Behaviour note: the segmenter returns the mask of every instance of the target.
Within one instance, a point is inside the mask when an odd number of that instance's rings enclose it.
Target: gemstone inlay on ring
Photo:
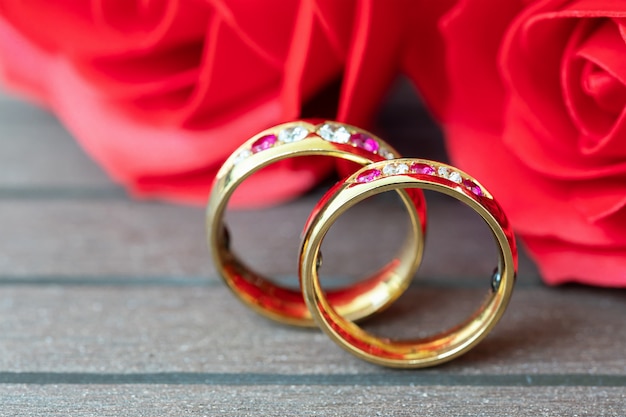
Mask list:
[[[308,135],[310,133],[308,129],[300,126],[294,126],[281,130],[278,135],[278,140],[284,143],[290,143],[299,141],[305,139]]]
[[[351,135],[350,140],[351,143],[360,148],[373,153],[377,152],[379,150],[380,146],[377,141],[367,135],[363,133],[358,132]]]
[[[386,175],[398,175],[405,174],[409,171],[409,167],[407,164],[401,163],[389,163],[383,167],[383,173]]]
[[[233,165],[234,163],[235,165],[239,163],[247,158],[252,155],[252,151],[249,149],[243,149],[237,154],[233,161]]]
[[[435,169],[431,166],[425,163],[413,163],[410,168],[411,172],[414,172],[420,174],[432,175],[435,173]]]
[[[277,135],[270,134],[260,138],[252,144],[251,149],[253,153],[256,153],[268,149],[274,145],[278,140]]]
[[[328,141],[338,143],[348,143],[352,134],[343,126],[339,124],[331,123],[326,123],[318,128],[317,132],[319,136]]]
[[[460,173],[455,171],[453,171],[448,175],[448,179],[456,183],[461,183],[462,181],[462,177]]]
[[[319,125],[312,130],[308,127],[296,125],[292,125],[274,133],[269,133],[256,139],[253,143],[240,150],[232,160],[233,166],[238,164],[252,155],[280,145],[298,142],[308,138],[318,137],[328,142],[344,145],[351,145],[382,157],[389,160],[393,159],[397,156],[382,144],[380,140],[364,132],[358,131],[352,127],[333,122],[326,122]],[[310,135],[313,131],[314,135]]]
[[[370,182],[381,176],[381,171],[377,169],[371,169],[363,172],[357,176],[356,181],[362,183]]]
[[[491,198],[491,196],[485,192],[483,188],[473,180],[465,177],[463,173],[449,166],[432,161],[430,163],[422,162],[413,162],[409,164],[398,160],[389,162],[381,167],[371,169],[363,172],[356,177],[354,181],[360,183],[370,182],[378,179],[384,177],[407,174],[419,174],[439,177],[460,185],[478,197],[486,197]],[[377,171],[376,175],[372,174]]]
[[[481,187],[471,180],[467,179],[463,180],[462,185],[466,187],[468,189],[474,194],[478,196],[482,196],[483,194]]]
[[[441,166],[437,168],[437,175],[443,178],[448,178],[449,172],[450,174],[449,168],[444,166]]]

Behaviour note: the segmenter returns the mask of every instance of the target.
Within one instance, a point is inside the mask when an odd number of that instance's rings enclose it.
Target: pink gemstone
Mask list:
[[[362,133],[355,133],[351,135],[350,140],[354,145],[365,150],[373,153],[377,151],[380,147],[378,142],[372,138]]]
[[[381,171],[377,169],[369,169],[365,171],[364,171],[357,176],[356,181],[360,183],[365,183],[370,182],[381,176]]]
[[[435,173],[435,169],[431,166],[427,164],[423,163],[413,163],[410,168],[411,172],[414,172],[420,174],[432,175]]]
[[[466,179],[461,183],[472,192],[472,193],[478,196],[482,196],[483,194],[482,189],[476,184],[473,181]]]
[[[277,136],[272,134],[261,137],[252,144],[251,149],[253,153],[256,153],[268,149],[274,145],[277,141]]]

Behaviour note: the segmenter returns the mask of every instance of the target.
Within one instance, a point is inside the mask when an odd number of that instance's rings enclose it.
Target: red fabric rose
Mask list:
[[[403,50],[401,40],[417,9],[397,2],[306,0],[300,2],[268,1],[119,1],[115,0],[19,2],[0,0],[0,74],[6,85],[50,108],[76,137],[89,154],[101,164],[113,178],[129,187],[135,195],[164,197],[180,201],[205,203],[213,176],[225,158],[244,140],[266,127],[299,117],[303,103],[326,85],[343,76],[337,119],[366,126],[397,71]],[[332,161],[300,158],[273,165],[246,182],[234,197],[235,203],[253,205],[281,201],[309,188],[332,167]]]
[[[487,185],[502,205],[539,266],[546,281],[552,284],[573,281],[605,286],[626,286],[626,3],[612,0],[542,1],[526,5],[521,1],[468,0],[459,2],[439,23],[446,48],[445,68],[450,84],[448,99],[439,114],[444,123],[452,159]]]

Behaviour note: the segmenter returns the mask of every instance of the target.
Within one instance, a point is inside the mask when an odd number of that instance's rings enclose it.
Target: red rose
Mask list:
[[[0,73],[6,85],[52,109],[88,152],[118,181],[128,186],[137,195],[159,196],[182,201],[205,203],[212,179],[222,162],[237,146],[253,134],[269,126],[299,117],[303,103],[325,86],[343,77],[337,119],[359,124],[368,123],[397,70],[402,37],[410,20],[399,3],[366,1],[360,2],[325,0],[295,2],[275,1],[38,1],[20,2],[0,0]],[[281,201],[311,187],[332,165],[333,161],[301,158],[276,164],[246,183],[234,198],[236,203],[256,204]],[[394,25],[374,24],[381,20],[398,22]]]
[[[466,0],[456,5],[440,23],[446,47],[445,68],[450,81],[450,96],[440,115],[444,123],[452,159],[484,182],[499,200],[539,266],[546,281],[552,284],[573,281],[605,286],[626,286],[626,3],[606,0],[562,1],[542,1],[526,6],[522,2],[491,0]]]

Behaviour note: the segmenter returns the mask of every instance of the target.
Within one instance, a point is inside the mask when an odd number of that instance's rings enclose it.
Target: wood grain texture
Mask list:
[[[532,387],[528,388],[508,387],[427,387],[419,386],[387,387],[294,385],[290,386],[234,386],[110,385],[54,386],[0,385],[0,396],[5,400],[4,407],[23,417],[89,415],[117,417],[134,416],[219,416],[246,417],[253,416],[280,417],[297,415],[310,417],[319,416],[355,417],[370,416],[476,416],[493,417],[510,416],[547,417],[576,416],[622,416],[626,414],[626,396],[622,388],[590,387]]]
[[[40,288],[2,286],[2,300],[0,304],[0,370],[14,372],[85,372],[122,373],[165,372],[307,374],[343,374],[398,373],[363,362],[342,351],[318,331],[298,329],[275,324],[249,311],[220,285],[203,287],[93,287],[53,286]],[[516,291],[510,307],[502,321],[485,341],[464,356],[446,365],[427,371],[428,375],[442,373],[448,374],[497,375],[583,374],[626,375],[626,337],[621,318],[626,315],[626,295],[607,291],[592,291],[579,288],[556,290],[529,288]],[[476,308],[485,290],[415,287],[388,311],[364,324],[367,329],[378,334],[400,337],[427,335],[456,323]],[[412,371],[416,376],[424,371]]]
[[[0,278],[33,275],[82,277],[93,276],[109,276],[158,277],[169,276],[216,279],[206,243],[204,209],[154,203],[142,203],[121,199],[77,197],[71,198],[35,200],[19,198],[0,198],[0,215],[3,237],[0,241]],[[352,210],[334,226],[324,243],[324,274],[337,277],[359,277],[382,267],[400,247],[406,232],[404,208],[383,199]],[[465,208],[447,201],[435,201],[431,205],[425,257],[418,276],[427,279],[465,279],[471,281],[478,277],[489,277],[497,260],[494,245],[485,226],[479,219],[470,217]],[[320,192],[288,204],[255,212],[233,212],[228,215],[228,222],[235,250],[254,268],[271,276],[296,277],[300,231]],[[527,257],[522,257],[520,264],[520,283],[538,283],[538,273]],[[375,248],[364,244],[368,241],[376,242]],[[372,219],[380,220],[380,224],[372,227]]]

